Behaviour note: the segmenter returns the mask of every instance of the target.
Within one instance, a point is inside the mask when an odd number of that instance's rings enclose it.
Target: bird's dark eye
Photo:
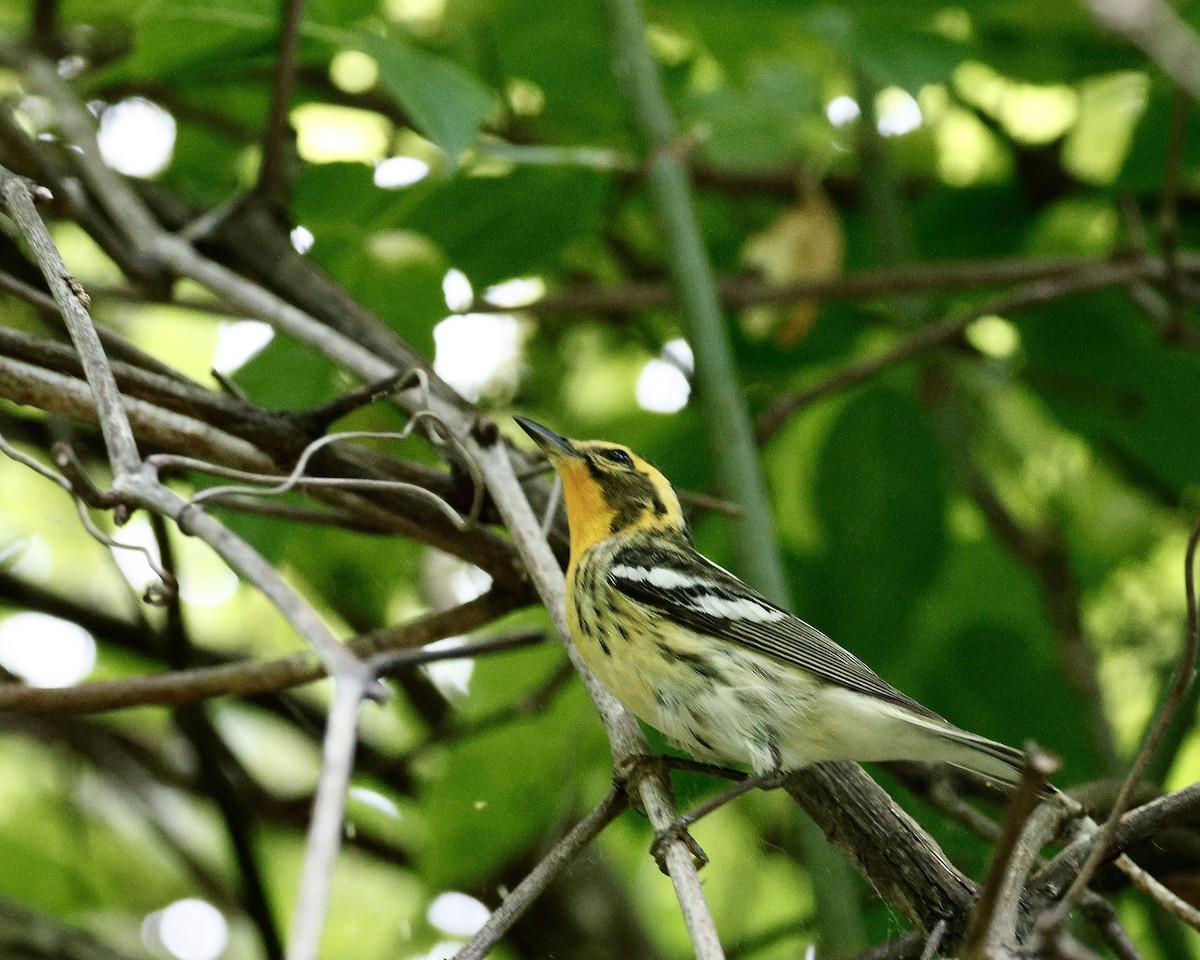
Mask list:
[[[608,449],[601,452],[601,456],[619,465],[631,467],[633,462],[629,454],[623,450],[617,449]]]

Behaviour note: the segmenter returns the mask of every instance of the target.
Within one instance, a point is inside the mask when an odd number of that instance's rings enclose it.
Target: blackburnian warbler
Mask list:
[[[566,614],[573,640],[589,668],[625,707],[698,759],[743,765],[760,775],[790,771],[818,761],[841,759],[863,761],[918,760],[948,763],[1010,787],[1020,781],[1023,753],[960,729],[881,679],[866,665],[816,629],[777,606],[695,550],[676,494],[664,475],[627,447],[603,441],[571,441],[526,418],[515,418],[545,453],[561,478],[570,535],[570,555],[566,587]]]

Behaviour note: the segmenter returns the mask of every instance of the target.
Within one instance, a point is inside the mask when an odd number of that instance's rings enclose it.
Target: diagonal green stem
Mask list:
[[[677,151],[676,129],[646,37],[646,25],[636,0],[601,0],[609,22],[613,68],[648,157],[647,186],[666,235],[669,264],[687,332],[697,358],[697,387],[705,416],[718,482],[724,495],[745,508],[734,538],[738,567],[747,580],[777,602],[788,605],[789,592],[758,458],[751,423],[742,395],[714,276],[697,222],[688,173]],[[838,953],[852,953],[865,942],[853,877],[846,863],[830,848],[815,825],[805,819],[801,843],[808,869],[814,881],[823,942]]]

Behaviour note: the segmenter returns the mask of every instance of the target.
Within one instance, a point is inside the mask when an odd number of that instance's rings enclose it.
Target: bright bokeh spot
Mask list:
[[[33,687],[62,687],[78,683],[90,675],[96,663],[96,645],[91,634],[77,624],[38,612],[27,611],[15,614],[0,622],[0,665]]]
[[[836,127],[843,127],[857,119],[861,114],[861,109],[856,101],[852,97],[845,95],[837,96],[827,104],[825,112],[830,123]]]
[[[54,569],[54,557],[48,541],[39,533],[33,533],[5,546],[4,567],[7,571],[24,579],[39,583],[48,581]]]
[[[999,359],[1007,359],[1015,354],[1020,344],[1020,336],[1015,326],[1000,316],[990,315],[979,318],[969,325],[965,332],[966,340],[983,354]]]
[[[400,811],[396,804],[389,798],[375,790],[359,786],[351,786],[348,792],[349,797],[371,808],[392,818],[399,818]]]
[[[221,323],[218,329],[217,343],[211,367],[221,374],[232,374],[265,348],[274,337],[274,330],[268,323],[250,320]]]
[[[470,309],[474,300],[474,293],[472,285],[466,275],[461,271],[452,267],[445,275],[442,282],[443,295],[448,309],[457,312],[462,312]]]
[[[379,71],[376,60],[361,51],[347,50],[334,55],[330,65],[330,78],[340,90],[350,93],[361,93],[370,89],[377,83]]]
[[[151,949],[159,947],[179,960],[216,960],[227,947],[229,933],[227,921],[218,909],[206,901],[196,898],[186,898],[174,902],[162,910],[147,916],[142,926],[142,940]]]
[[[1043,144],[1053,142],[1067,132],[1075,123],[1079,112],[1079,97],[1075,90],[1064,85],[1040,86],[1022,83],[1013,85],[1004,98],[1000,116],[1002,122],[1014,138],[1030,144]]]
[[[541,87],[531,81],[521,78],[514,78],[509,81],[506,92],[508,101],[513,113],[518,116],[529,117],[537,116],[543,111],[545,103],[545,95]]]
[[[472,564],[466,563],[460,563],[451,577],[451,588],[457,603],[461,604],[469,602],[483,595],[492,585],[492,578],[487,572]]]
[[[315,241],[314,234],[306,227],[298,224],[290,233],[290,240],[294,250],[302,255],[307,254],[311,249]]]
[[[312,163],[326,163],[340,161],[354,161],[373,162],[382,157],[387,148],[390,129],[388,121],[380,115],[367,111],[325,104],[310,103],[299,106],[291,111],[290,119],[297,133],[297,150],[303,160]]]
[[[470,400],[475,401],[485,394],[515,387],[519,374],[522,349],[522,326],[515,316],[507,314],[466,313],[447,317],[434,328],[435,356],[434,370],[439,376]]]
[[[101,115],[97,137],[98,144],[102,157],[109,166],[121,173],[131,176],[147,178],[161,173],[170,163],[176,138],[176,124],[172,115],[145,98],[131,97],[108,106]]]
[[[536,302],[545,296],[546,290],[545,282],[538,276],[512,279],[486,288],[485,297],[490,304],[506,309],[516,309]]]
[[[661,357],[649,360],[639,374],[635,387],[635,394],[638,405],[645,410],[658,413],[674,413],[686,406],[692,389],[688,378],[694,368],[694,356],[689,344],[681,339],[673,339],[664,345]]]
[[[1145,72],[1126,71],[1087,79],[1080,84],[1079,118],[1069,133],[1063,147],[1062,157],[1064,165],[1070,173],[1090,183],[1107,184],[1115,178],[1129,151],[1134,130],[1145,109],[1150,88],[1150,79]]]
[[[431,169],[428,163],[415,157],[401,156],[394,156],[381,161],[375,168],[373,181],[376,186],[385,189],[398,189],[418,183],[428,175]]]
[[[661,353],[663,359],[674,364],[683,372],[690,377],[695,368],[695,362],[694,353],[689,343],[682,338],[673,338],[664,344]]]
[[[159,580],[142,549],[134,549],[110,547],[114,561],[123,576],[137,594],[141,595],[149,584]],[[142,514],[138,514],[116,534],[115,539],[128,547],[142,548],[155,558],[155,562],[160,562],[158,547],[150,523]]]
[[[938,173],[943,182],[951,186],[966,187],[1004,172],[1004,155],[998,148],[993,135],[974,113],[959,107],[947,107],[935,128]]]
[[[658,413],[674,413],[685,407],[690,394],[690,385],[682,372],[671,363],[658,359],[650,359],[642,370],[636,382],[635,393],[638,405],[645,410]]]
[[[470,683],[474,668],[474,661],[471,657],[435,661],[424,665],[422,668],[439,693],[447,700],[452,702],[461,699],[469,693]],[[452,650],[463,646],[468,640],[462,636],[455,636],[441,639],[427,645],[423,649],[431,651]]]
[[[429,34],[436,30],[441,23],[445,13],[447,0],[385,0],[384,7],[389,18],[403,22],[411,29],[420,34]]]
[[[481,929],[490,916],[490,910],[480,901],[464,893],[452,891],[440,894],[431,902],[427,910],[427,919],[430,925],[447,934],[463,937],[471,937]]]
[[[881,91],[876,100],[876,127],[882,136],[899,136],[917,129],[922,124],[922,112],[915,98],[907,92],[897,87],[890,87]]]
[[[441,941],[433,946],[430,950],[424,953],[410,956],[409,960],[452,960],[462,949],[463,945],[461,941]]]

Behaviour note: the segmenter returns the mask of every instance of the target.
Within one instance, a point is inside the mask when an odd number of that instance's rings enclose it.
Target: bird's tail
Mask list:
[[[936,759],[975,774],[1009,791],[1014,790],[1021,781],[1025,765],[1025,754],[1019,750],[947,724],[937,731],[943,747]],[[1057,792],[1053,786],[1047,785],[1042,792],[1046,797]]]

